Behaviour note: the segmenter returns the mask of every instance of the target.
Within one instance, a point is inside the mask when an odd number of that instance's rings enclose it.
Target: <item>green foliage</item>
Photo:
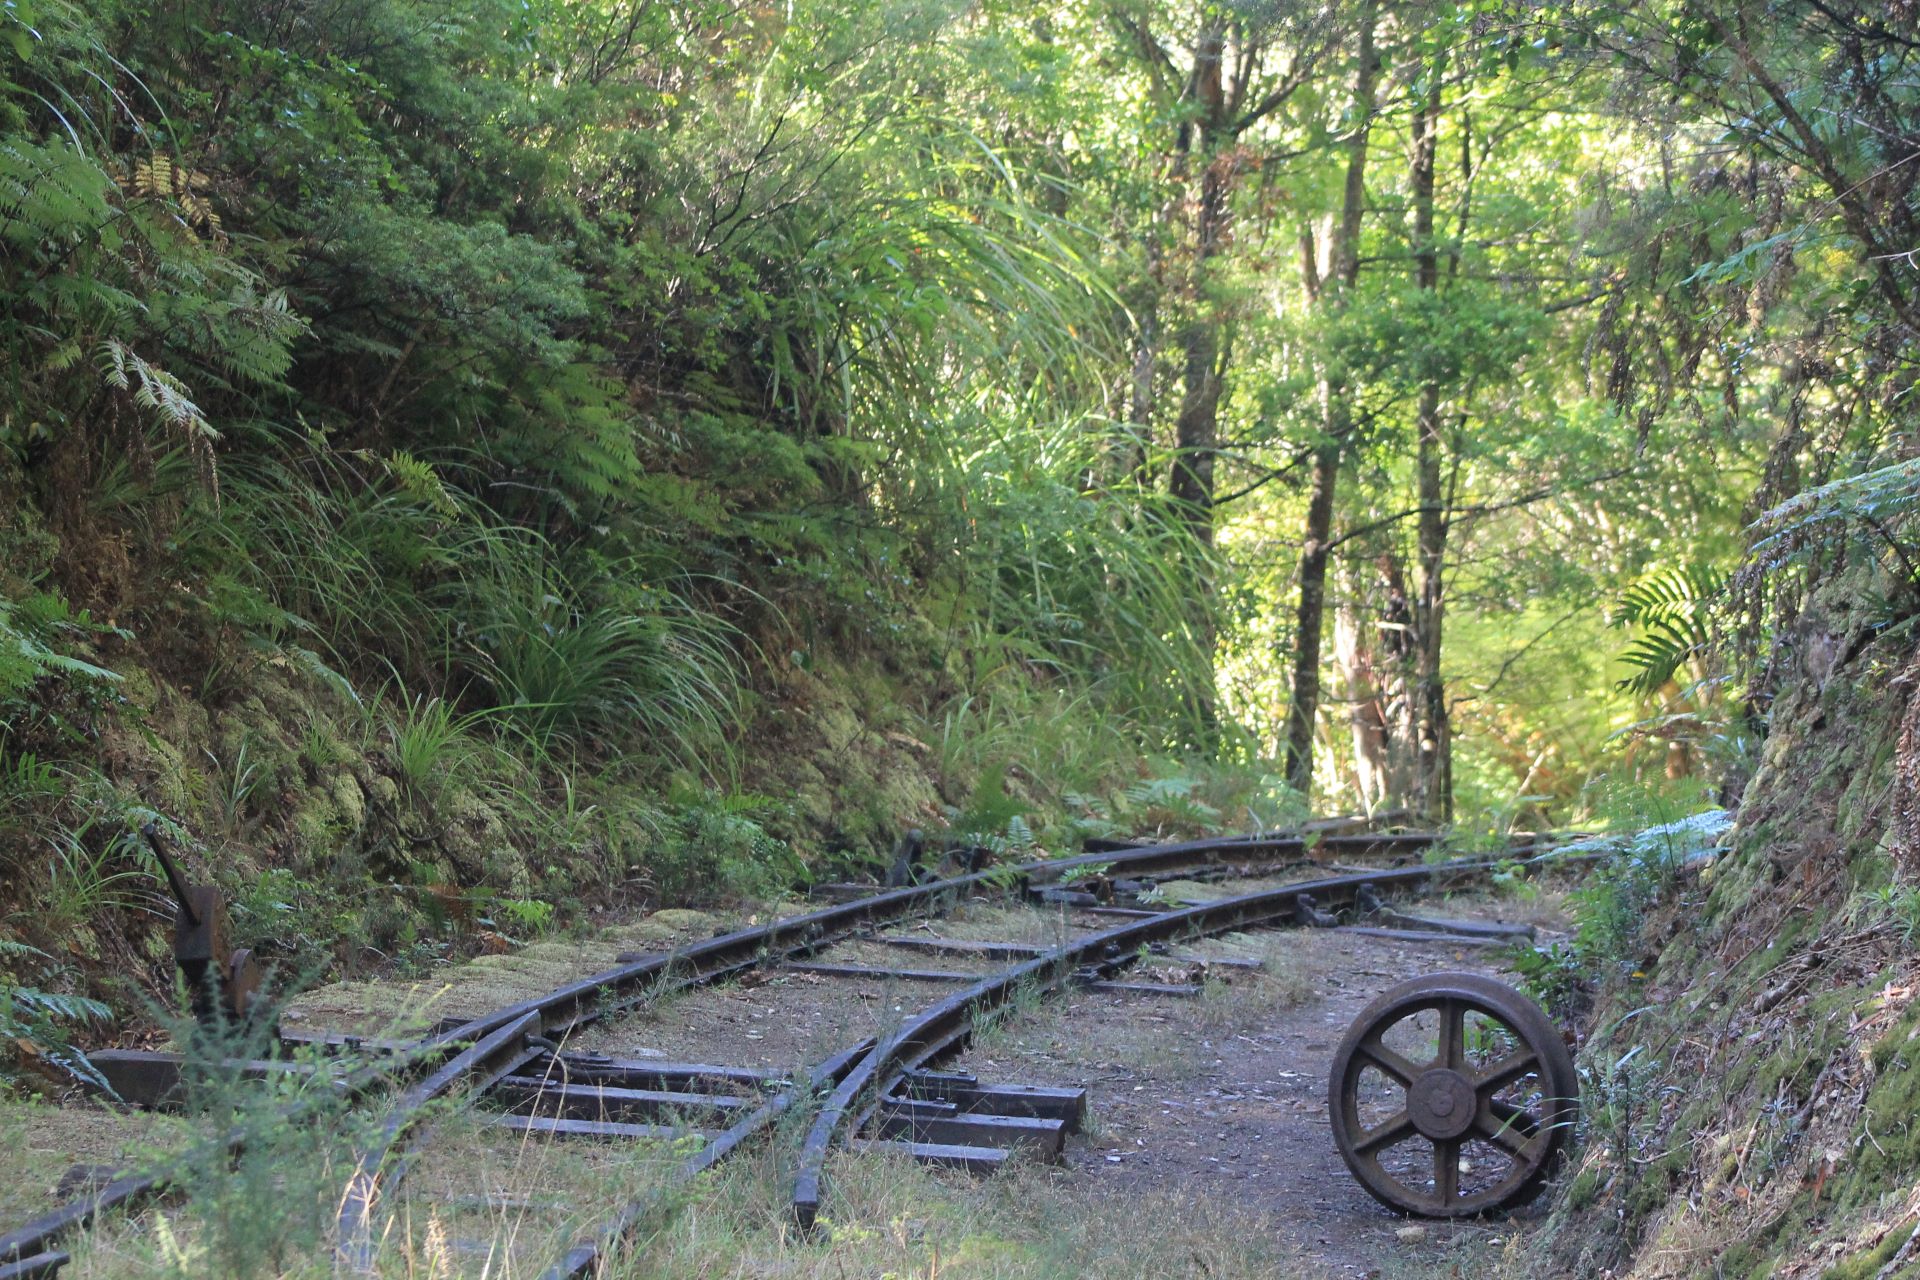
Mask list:
[[[208,754],[214,767],[211,800],[220,829],[231,837],[242,836],[254,811],[256,799],[272,780],[272,774],[255,756],[254,743],[244,739],[226,762]]]
[[[1712,611],[1715,600],[1725,595],[1726,576],[1713,566],[1694,564],[1663,570],[1643,577],[1618,599],[1612,615],[1612,625],[1638,632],[1634,641],[1619,658],[1635,672],[1619,682],[1619,688],[1644,696],[1655,696],[1685,666],[1702,661],[1712,645]]]
[[[401,784],[415,801],[429,807],[459,782],[471,762],[470,730],[494,714],[486,711],[463,715],[438,695],[408,694],[401,690],[397,712],[388,716],[385,728],[391,762]]]
[[[1731,816],[1722,809],[1708,809],[1623,835],[1604,837],[1562,845],[1551,856],[1560,857],[1599,852],[1604,858],[1569,896],[1567,904],[1576,924],[1571,948],[1556,947],[1525,961],[1521,970],[1542,998],[1559,1000],[1565,1006],[1574,987],[1624,977],[1641,956],[1637,950],[1646,911],[1662,898],[1681,872],[1710,858],[1714,844],[1731,825]],[[1646,796],[1623,791],[1611,804],[1623,813],[1646,815]]]
[[[171,1026],[175,1041],[185,1049],[181,1072],[183,1109],[192,1119],[196,1139],[181,1152],[155,1156],[154,1162],[170,1183],[184,1192],[186,1211],[176,1221],[160,1223],[152,1234],[158,1274],[181,1277],[214,1275],[238,1277],[284,1274],[299,1260],[319,1252],[337,1216],[338,1197],[317,1190],[340,1186],[357,1140],[365,1140],[372,1123],[334,1087],[339,1065],[314,1051],[294,1059],[303,1070],[273,1071],[262,1079],[248,1079],[243,1063],[267,1056],[274,1046],[270,1016],[212,1030],[183,1020]],[[227,1135],[240,1136],[238,1148],[229,1151]]]
[[[966,808],[952,810],[949,815],[949,829],[952,836],[963,843],[976,844],[993,849],[996,853],[1028,848],[1034,843],[1032,833],[1026,821],[1029,805],[1007,790],[1007,766],[999,765],[988,769],[973,788]]]
[[[37,681],[45,677],[111,682],[120,679],[114,672],[55,648],[62,637],[71,639],[95,628],[85,614],[75,615],[58,595],[35,591],[16,601],[0,595],[0,708],[28,692]]]
[[[674,901],[712,902],[769,896],[799,877],[803,867],[789,846],[768,832],[760,820],[776,812],[778,803],[763,796],[739,792],[715,793],[683,785],[673,793],[640,869],[660,895]]]
[[[56,935],[100,923],[108,911],[145,910],[158,916],[165,914],[155,896],[157,884],[144,867],[125,865],[132,852],[130,837],[105,841],[99,848],[89,848],[91,821],[77,829],[59,834],[48,857],[46,881],[39,905],[44,926]]]
[[[765,23],[724,8],[619,12],[595,0],[248,8],[191,0],[163,11],[49,0],[0,14],[0,289],[0,482],[21,495],[0,520],[0,831],[44,862],[22,816],[69,785],[100,735],[150,733],[170,800],[250,855],[279,851],[282,797],[325,795],[302,839],[387,848],[392,778],[416,811],[458,799],[608,885],[635,867],[678,891],[782,881],[792,853],[769,834],[868,838],[833,812],[889,803],[834,795],[790,826],[739,795],[767,742],[808,749],[803,674],[845,654],[894,672],[899,706],[860,708],[882,734],[919,729],[959,834],[1016,850],[1094,831],[1276,827],[1341,798],[1293,795],[1266,775],[1288,700],[1308,462],[1339,449],[1330,609],[1340,616],[1319,752],[1360,788],[1359,743],[1327,710],[1414,705],[1412,641],[1445,630],[1434,679],[1456,717],[1458,795],[1475,831],[1576,813],[1596,771],[1698,770],[1729,731],[1700,684],[1750,495],[1728,476],[1767,475],[1762,561],[1812,575],[1831,527],[1866,531],[1903,566],[1912,471],[1901,461],[1835,480],[1831,459],[1897,457],[1904,401],[1885,381],[1889,307],[1859,256],[1859,229],[1803,191],[1769,148],[1808,146],[1765,109],[1724,123],[1756,141],[1725,182],[1696,180],[1716,85],[1685,60],[1726,56],[1675,28],[1646,34],[1675,60],[1677,129],[1621,111],[1618,136],[1596,129],[1593,41],[1535,44],[1466,16],[1426,12],[1381,27],[1378,102],[1353,102],[1351,5],[1306,32],[1291,14],[1223,17],[1233,58],[1262,82],[1283,42],[1301,83],[1241,118],[1199,126],[1182,75],[1199,9],[1137,14],[1148,40],[1118,39],[1109,14],[905,3],[804,7]],[[1369,161],[1350,285],[1320,263],[1351,153]],[[1411,123],[1429,86],[1442,92],[1432,228],[1416,227]],[[518,854],[442,859],[510,901],[549,877]],[[288,742],[259,725],[283,682],[339,700],[340,729],[296,704]],[[1827,51],[1767,37],[1811,93],[1847,91]],[[322,884],[263,898],[259,918],[343,916]],[[1605,600],[1625,581],[1626,681],[1609,690]],[[1836,172],[1906,182],[1836,125]],[[1169,497],[1174,463],[1214,468],[1211,509]],[[1631,701],[1679,681],[1693,688],[1650,722]],[[1449,542],[1444,564],[1423,564],[1434,516]],[[1680,748],[1650,766],[1633,755],[1643,736]],[[1415,607],[1430,569],[1446,600]]]
[[[1871,903],[1895,929],[1906,944],[1911,945],[1920,940],[1920,890],[1913,887],[1887,884],[1874,889],[1868,896]]]
[[[726,626],[668,593],[613,570],[596,580],[571,579],[557,565],[526,560],[504,564],[502,573],[477,592],[476,645],[481,651],[480,672],[492,689],[503,716],[546,748],[560,742],[581,746],[639,738],[682,767],[697,767],[699,748],[714,749],[732,725],[738,698],[734,659]]]
[[[1183,827],[1212,828],[1220,823],[1222,814],[1195,795],[1201,784],[1196,778],[1174,776],[1144,779],[1128,786],[1123,793],[1124,811],[1138,813],[1143,829],[1156,829],[1168,823]]]
[[[104,1080],[70,1039],[75,1032],[94,1028],[112,1021],[112,1012],[105,1004],[80,995],[48,991],[23,981],[18,971],[24,966],[47,967],[51,962],[47,953],[15,940],[0,937],[0,1087],[22,1088],[45,1080],[24,1074],[27,1067],[41,1064],[82,1083],[104,1086]]]
[[[1805,565],[1822,549],[1836,542],[1849,549],[1864,534],[1871,550],[1891,554],[1899,577],[1910,588],[1920,586],[1920,572],[1914,565],[1915,548],[1910,545],[1914,516],[1920,512],[1920,458],[1907,458],[1878,465],[1801,492],[1767,511],[1756,521],[1752,576],[1765,577]]]
[[[1133,722],[1147,732],[1149,748],[1191,749],[1212,738],[1213,689],[1205,617],[1195,606],[1196,567],[1202,578],[1213,571],[1168,500],[1149,494],[1086,492],[1071,483],[1096,462],[1087,452],[1098,440],[1083,431],[1038,443],[1037,458],[1020,458],[998,448],[968,459],[960,491],[991,514],[975,521],[971,557],[993,568],[974,663],[1011,661],[1087,680],[1102,714]]]

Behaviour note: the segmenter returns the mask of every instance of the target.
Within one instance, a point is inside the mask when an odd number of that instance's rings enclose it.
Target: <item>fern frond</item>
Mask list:
[[[55,1022],[70,1024],[104,1023],[112,1019],[112,1009],[102,1002],[83,996],[49,992],[27,987],[15,987],[10,993],[16,1008],[31,1014],[41,1015]]]
[[[135,405],[148,411],[162,429],[179,436],[200,465],[203,479],[218,500],[218,480],[211,446],[221,437],[194,402],[181,380],[146,360],[117,339],[108,339],[100,345],[100,365],[103,382],[113,389],[130,394]]]
[[[1808,549],[1857,526],[1872,526],[1888,535],[1920,511],[1920,456],[1876,467],[1800,493],[1762,514],[1750,529],[1763,534],[1752,547],[1756,562],[1769,570],[1804,557]]]
[[[449,520],[459,519],[460,507],[433,466],[404,450],[395,450],[381,461],[387,473],[408,496]]]
[[[1646,576],[1627,589],[1616,603],[1610,619],[1612,626],[1632,629],[1640,633],[1619,657],[1634,673],[1616,683],[1617,689],[1642,695],[1652,695],[1665,686],[1683,666],[1705,655],[1712,646],[1712,609],[1726,591],[1727,575],[1708,565],[1694,564],[1667,568]]]

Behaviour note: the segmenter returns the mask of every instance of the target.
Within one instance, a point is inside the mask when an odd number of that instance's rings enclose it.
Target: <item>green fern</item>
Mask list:
[[[118,340],[109,339],[100,346],[100,363],[103,380],[110,387],[131,394],[136,405],[149,411],[161,426],[181,436],[191,448],[206,449],[220,438],[179,379],[147,361]]]
[[[1765,532],[1754,544],[1753,555],[1758,571],[1768,573],[1804,560],[1813,548],[1861,529],[1870,529],[1896,553],[1909,577],[1916,576],[1908,549],[1896,537],[1920,510],[1920,456],[1876,467],[1806,491],[1767,511],[1754,523],[1753,530]]]
[[[432,465],[403,450],[396,450],[383,460],[386,472],[404,493],[449,520],[459,519],[461,513],[456,501]]]
[[[71,1040],[73,1031],[111,1022],[113,1010],[100,1001],[76,994],[49,991],[23,982],[12,972],[0,972],[0,1085],[17,1085],[24,1082],[23,1068],[31,1061],[42,1063],[82,1083],[112,1092],[106,1081]],[[8,961],[10,970],[23,963],[30,967],[42,967],[51,960],[45,951],[15,939],[0,938],[0,960]]]
[[[42,145],[18,136],[0,139],[0,239],[18,249],[42,253],[49,245],[70,246],[96,234],[112,223],[117,191],[110,174],[64,139]]]
[[[1609,620],[1615,628],[1631,628],[1639,634],[1618,657],[1634,671],[1615,685],[1622,690],[1650,697],[1668,684],[1682,667],[1704,657],[1712,646],[1712,608],[1725,591],[1727,575],[1712,567],[1696,564],[1661,570],[1642,578],[1620,597]]]
[[[85,680],[117,681],[121,678],[115,672],[53,648],[54,637],[61,632],[84,632],[90,625],[84,615],[71,617],[64,602],[53,596],[31,594],[17,602],[0,595],[0,707],[8,699],[24,692],[42,677],[73,677]]]

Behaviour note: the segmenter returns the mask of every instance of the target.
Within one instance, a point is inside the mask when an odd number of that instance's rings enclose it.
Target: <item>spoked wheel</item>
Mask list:
[[[1520,1204],[1536,1196],[1553,1173],[1571,1137],[1579,1099],[1575,1065],[1557,1029],[1536,1004],[1510,987],[1477,974],[1445,973],[1410,980],[1380,995],[1357,1019],[1336,1051],[1330,1081],[1330,1112],[1335,1141],[1349,1168],[1372,1195],[1396,1211],[1428,1217],[1463,1217]]]

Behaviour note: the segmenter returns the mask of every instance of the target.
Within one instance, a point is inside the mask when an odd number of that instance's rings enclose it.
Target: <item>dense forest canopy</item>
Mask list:
[[[1335,812],[1413,828],[1430,856],[1487,855],[1488,897],[1541,893],[1533,832],[1578,830],[1560,937],[1498,956],[1580,1040],[1581,1149],[1543,1226],[1503,1233],[1523,1275],[1896,1276],[1916,1271],[1920,1019],[1920,527],[1920,0],[0,0],[0,1097],[100,1086],[95,1041],[152,1044],[180,999],[161,849],[229,908],[231,937],[291,987],[321,976],[390,989],[574,945],[615,916],[664,949],[653,999],[722,916],[793,913],[787,892],[956,874],[1079,848],[1083,837],[1269,830]],[[207,1181],[278,1257],[295,1177],[249,1136],[250,1182],[211,1144]],[[1211,1057],[1215,1019],[1278,1017],[1256,999],[1184,1024]],[[251,1056],[179,1025],[222,1079]],[[1184,1254],[1167,1220],[1126,1201],[1126,1215]],[[919,1248],[920,1203],[886,1228]]]
[[[0,272],[7,301],[0,409],[0,839],[100,852],[99,802],[255,867],[348,843],[377,875],[531,895],[541,867],[420,837],[450,810],[494,845],[554,842],[617,868],[715,837],[749,863],[877,849],[926,816],[1017,839],[1052,821],[1115,822],[1130,788],[1205,806],[1197,780],[1223,768],[1255,780],[1268,808],[1400,808],[1465,827],[1586,821],[1599,778],[1699,788],[1734,770],[1766,721],[1771,666],[1811,582],[1859,557],[1911,568],[1909,395],[1919,309],[1914,12],[1859,0],[1387,3],[609,3],[604,0],[10,3],[1,8]],[[792,818],[784,762],[848,746],[811,698],[869,675],[885,685],[848,723],[896,736],[938,790],[911,807],[832,775]],[[353,775],[334,811],[295,802]]]

